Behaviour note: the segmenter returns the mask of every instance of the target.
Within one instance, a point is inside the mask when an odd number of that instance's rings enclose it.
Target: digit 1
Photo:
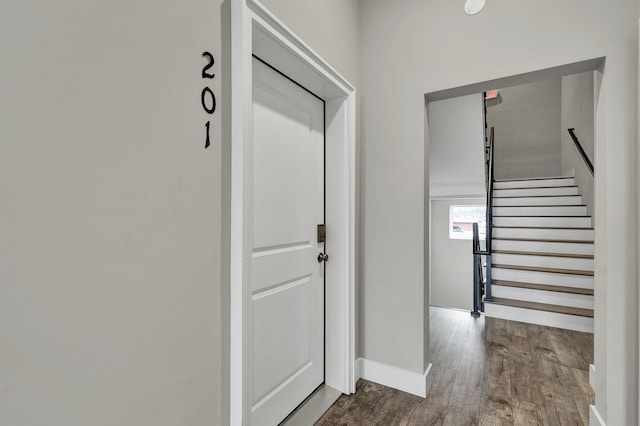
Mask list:
[[[209,147],[210,145],[210,138],[209,133],[210,125],[210,121],[207,121],[205,125],[206,127],[206,134],[205,149]]]

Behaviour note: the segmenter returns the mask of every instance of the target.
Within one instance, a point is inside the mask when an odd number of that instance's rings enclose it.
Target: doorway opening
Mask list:
[[[520,204],[561,203],[584,204],[587,216],[595,216],[593,199],[594,181],[583,164],[566,128],[580,127],[583,140],[592,159],[595,153],[594,147],[597,105],[604,63],[603,57],[592,60],[437,92],[425,95],[427,112],[426,140],[430,154],[429,176],[430,234],[430,298],[432,305],[471,310],[473,297],[473,274],[471,245],[464,242],[464,224],[457,223],[458,232],[452,236],[451,208],[459,205],[472,206],[485,204],[487,195],[487,157],[490,128],[495,128],[495,178],[499,180],[566,176],[573,176],[578,187],[553,190],[553,196],[544,197],[543,189],[528,189],[529,198],[517,199],[518,194],[502,191],[509,198],[499,198],[495,204],[516,202]],[[547,244],[535,242],[535,255],[544,250],[568,257],[566,245],[555,242]],[[499,256],[510,263],[515,252],[526,251],[524,246],[510,246],[527,243],[501,242],[501,250],[509,252]],[[580,299],[568,303],[593,310],[593,284],[591,284],[590,307],[585,295],[567,297]],[[591,231],[591,246],[587,254],[584,244],[574,244],[579,257],[593,256],[593,231]],[[537,302],[549,302],[549,294],[537,291],[535,297]],[[545,217],[543,226],[574,226],[563,223],[552,224],[554,219]],[[593,259],[572,262],[585,264],[593,277]],[[502,226],[519,227],[510,217]],[[592,226],[590,222],[581,221],[580,227]],[[501,208],[511,214],[517,209]],[[507,293],[512,298],[515,294],[510,287]],[[577,236],[580,243],[590,238]],[[511,240],[514,236],[505,234],[502,238]],[[536,234],[526,239],[539,239]],[[574,195],[571,200],[563,195]],[[581,269],[573,266],[564,269]],[[485,96],[490,89],[492,96]],[[485,220],[477,220],[480,226]],[[574,239],[571,235],[562,239]]]

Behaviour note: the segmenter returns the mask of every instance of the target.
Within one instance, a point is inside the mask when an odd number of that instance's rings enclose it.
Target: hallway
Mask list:
[[[358,382],[357,393],[349,397],[343,395],[316,425],[478,425],[531,425],[588,424],[589,405],[594,403],[593,391],[588,382],[588,369],[593,360],[593,334],[540,326],[492,318],[472,318],[468,312],[430,307],[430,359],[433,364],[433,384],[426,399],[362,380]]]

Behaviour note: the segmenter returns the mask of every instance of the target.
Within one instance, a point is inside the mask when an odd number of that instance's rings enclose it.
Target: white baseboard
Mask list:
[[[606,426],[606,424],[600,415],[595,405],[590,405],[589,420],[589,426]]]
[[[389,387],[422,397],[426,397],[433,379],[431,372],[432,364],[429,364],[424,374],[421,374],[361,358],[356,361],[356,381],[361,378]]]
[[[590,405],[589,416],[589,426],[606,426],[604,421],[600,415],[595,405]],[[589,368],[589,383],[592,388],[595,392],[595,365],[590,363]]]

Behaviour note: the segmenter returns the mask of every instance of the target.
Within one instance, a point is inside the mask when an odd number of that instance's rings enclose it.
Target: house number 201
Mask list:
[[[215,95],[210,87],[206,86],[201,93],[201,103],[203,108],[207,114],[212,115],[216,109],[216,99]],[[203,57],[207,58],[207,63],[202,70],[202,79],[214,79],[215,74],[209,71],[213,66],[215,62],[213,55],[209,52],[206,51],[202,53]],[[210,119],[205,123],[206,132],[205,149],[210,146]]]

